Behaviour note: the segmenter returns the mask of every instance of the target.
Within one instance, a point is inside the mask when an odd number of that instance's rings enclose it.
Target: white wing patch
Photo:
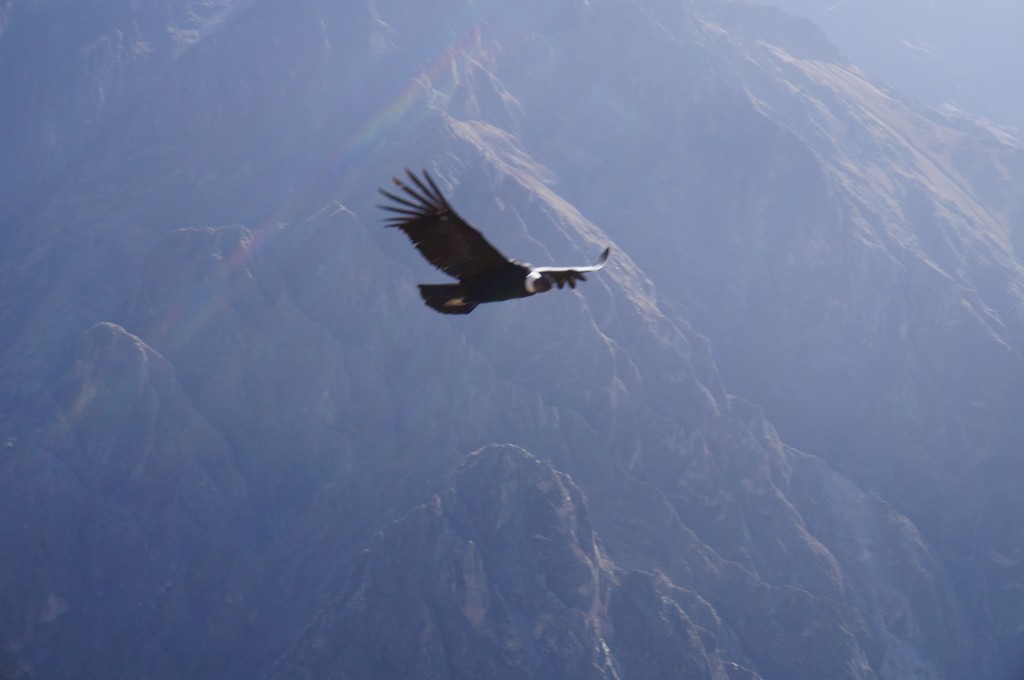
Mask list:
[[[536,282],[542,278],[542,274],[540,272],[533,270],[525,277],[525,289],[530,294],[534,294],[538,292],[536,285]]]

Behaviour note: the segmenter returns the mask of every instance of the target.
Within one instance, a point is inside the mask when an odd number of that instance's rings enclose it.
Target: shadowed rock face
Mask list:
[[[245,489],[233,474],[224,441],[189,408],[169,363],[139,339],[115,324],[101,322],[89,330],[84,337],[80,356],[68,382],[58,397],[78,452],[65,458],[71,471],[83,485],[98,494],[130,503],[162,508],[172,501],[190,467],[198,465],[216,474],[218,485],[235,497]]]
[[[377,677],[615,678],[624,672],[637,678],[651,672],[697,678],[728,678],[709,632],[705,649],[698,629],[679,606],[660,595],[651,576],[636,572],[620,577],[593,532],[583,492],[569,478],[515,446],[491,446],[469,455],[453,476],[450,487],[381,532],[366,551],[350,585],[313,622],[294,648],[275,665],[272,676],[328,676],[357,669]]]
[[[415,10],[389,3],[253,2],[112,6],[85,21],[16,3],[0,4],[0,83],[20,82],[17,101],[5,98],[2,170],[29,198],[0,202],[0,446],[0,674],[14,677],[775,678],[1017,678],[1020,661],[1020,513],[1021,373],[1019,149],[885,94],[847,65],[814,27],[765,9],[716,2],[448,3]],[[453,203],[506,254],[536,263],[585,260],[611,242],[614,260],[576,293],[506,304],[454,322],[421,306],[414,284],[433,276],[401,237],[379,227],[374,190],[405,165],[430,168]],[[109,94],[103,107],[60,98],[81,84]],[[103,68],[85,68],[79,46],[113,48]],[[36,34],[61,48],[35,63]],[[39,63],[36,79],[14,64]]]
[[[350,587],[311,623],[309,635],[279,664],[279,669],[310,670],[326,675],[360,667],[375,677],[614,677],[612,660],[604,640],[608,594],[614,580],[613,569],[598,547],[580,490],[566,477],[517,447],[490,447],[469,456],[453,477],[452,487],[383,530],[366,550]]]
[[[53,402],[36,404],[37,421],[49,430],[22,429],[28,440],[9,436],[4,462],[4,525],[1,535],[6,556],[0,574],[6,603],[3,624],[7,676],[97,677],[155,673],[167,677],[196,671],[196,656],[210,652],[230,593],[228,582],[238,565],[252,558],[237,539],[237,502],[247,494],[244,482],[231,467],[229,445],[188,403],[169,363],[142,341],[115,324],[101,322],[88,331],[73,370]]]

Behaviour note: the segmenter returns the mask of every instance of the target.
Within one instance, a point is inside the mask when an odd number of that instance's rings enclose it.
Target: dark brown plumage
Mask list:
[[[402,230],[426,259],[437,268],[459,280],[457,284],[420,284],[419,288],[425,303],[437,311],[448,314],[469,314],[479,303],[500,301],[528,296],[549,290],[554,286],[575,288],[576,282],[586,280],[585,274],[603,268],[611,248],[606,248],[594,266],[533,268],[528,264],[507,258],[485,239],[483,235],[456,213],[441,193],[432,177],[424,170],[422,179],[406,168],[408,183],[396,177],[392,181],[405,195],[379,190],[392,204],[379,206],[393,213],[385,224]]]

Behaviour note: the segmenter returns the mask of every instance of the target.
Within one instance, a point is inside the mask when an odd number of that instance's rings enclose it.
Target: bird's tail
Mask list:
[[[437,311],[446,314],[468,314],[477,306],[477,302],[470,302],[465,299],[465,291],[461,284],[420,284],[419,286],[421,296],[426,304]]]

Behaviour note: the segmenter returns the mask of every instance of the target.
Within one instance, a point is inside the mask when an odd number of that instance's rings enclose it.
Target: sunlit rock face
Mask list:
[[[981,129],[910,104],[866,79],[810,24],[765,8],[720,2],[447,2],[411,10],[407,3],[243,0],[220,3],[125,3],[82,17],[69,3],[0,5],[0,81],[19,96],[3,98],[0,222],[0,514],[0,633],[0,675],[17,677],[754,678],[1018,679],[1021,666],[1021,510],[1021,393],[1021,150]],[[450,320],[421,305],[415,283],[445,280],[380,221],[375,190],[405,166],[429,168],[455,206],[507,255],[537,264],[584,260],[612,244],[612,260],[575,292],[516,301]]]

